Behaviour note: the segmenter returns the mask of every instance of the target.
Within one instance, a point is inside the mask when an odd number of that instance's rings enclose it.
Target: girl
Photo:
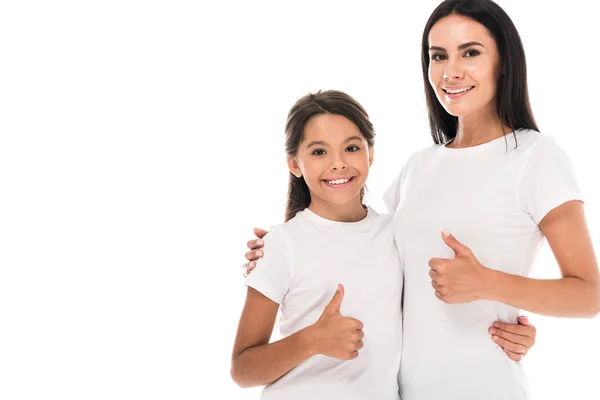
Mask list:
[[[247,278],[248,291],[233,350],[231,376],[242,387],[266,385],[262,399],[399,399],[397,374],[400,363],[402,340],[402,317],[401,312],[402,272],[392,234],[391,215],[380,215],[362,204],[364,184],[373,160],[374,130],[363,107],[348,95],[337,91],[326,91],[303,97],[291,108],[286,125],[286,148],[290,177],[285,224],[275,226],[264,239],[265,254],[258,269]],[[279,325],[283,339],[269,344],[277,312],[281,307]]]

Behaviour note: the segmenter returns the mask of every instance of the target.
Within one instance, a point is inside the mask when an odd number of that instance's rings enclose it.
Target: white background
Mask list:
[[[376,157],[369,181],[371,205],[382,211],[379,197],[400,170],[408,155],[430,144],[420,68],[420,38],[425,21],[439,1],[383,2],[318,1],[274,2],[120,1],[3,2],[0,14],[0,399],[256,399],[260,389],[239,389],[229,378],[230,353],[245,292],[241,268],[247,240],[251,238],[253,226],[269,227],[282,221],[287,182],[283,128],[288,110],[298,97],[318,89],[346,90],[366,107],[377,130]],[[528,59],[531,102],[541,130],[557,139],[572,157],[587,202],[586,211],[595,246],[600,249],[600,194],[596,188],[600,161],[598,154],[598,41],[596,15],[589,0],[563,2],[499,0],[521,33]],[[600,320],[550,319],[528,314],[539,330],[537,343],[525,362],[536,399],[597,399]],[[558,269],[547,246],[536,264],[535,277],[558,277]]]

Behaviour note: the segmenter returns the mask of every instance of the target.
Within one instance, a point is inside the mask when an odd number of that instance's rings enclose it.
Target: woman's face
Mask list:
[[[462,117],[481,111],[495,112],[495,101],[498,79],[501,73],[499,52],[495,40],[485,26],[467,17],[459,15],[451,15],[437,21],[430,31],[428,36],[430,61],[429,66],[429,82],[434,90],[439,101],[447,112],[453,116]]]

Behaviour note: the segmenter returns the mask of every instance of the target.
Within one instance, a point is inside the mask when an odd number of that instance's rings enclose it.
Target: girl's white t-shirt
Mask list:
[[[312,399],[360,399],[399,400],[397,379],[402,347],[402,316],[401,312],[402,270],[393,237],[391,215],[380,215],[370,208],[364,220],[352,223],[337,222],[325,219],[306,209],[284,224],[276,226],[264,237],[264,256],[246,280],[246,284],[280,305],[279,330],[284,338],[317,321],[335,293],[338,282],[344,286],[345,293],[340,314],[358,319],[364,324],[364,346],[355,360],[343,361],[322,355],[313,356],[264,389],[261,399]]]
[[[412,155],[385,197],[389,210],[395,210],[394,234],[405,273],[403,353],[399,378],[402,400],[517,400],[529,398],[526,379],[520,363],[510,360],[490,338],[488,328],[497,320],[516,323],[520,310],[502,303],[484,300],[461,304],[446,304],[437,298],[432,287],[428,263],[430,258],[452,258],[455,253],[442,241],[441,232],[444,228],[473,251],[484,266],[512,274],[528,276],[544,238],[538,224],[550,210],[568,201],[581,199],[571,162],[563,150],[549,137],[532,130],[516,131],[516,140],[512,133],[488,143],[470,148],[453,149],[438,145]]]

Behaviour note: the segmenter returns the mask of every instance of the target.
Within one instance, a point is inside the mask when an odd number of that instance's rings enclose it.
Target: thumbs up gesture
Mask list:
[[[454,258],[449,259],[441,258],[431,258],[429,261],[430,270],[429,274],[431,278],[435,294],[441,301],[448,303],[466,303],[485,298],[484,295],[488,286],[488,275],[489,269],[483,266],[472,252],[470,248],[462,244],[450,234],[444,231],[442,234],[442,238],[446,245],[450,247],[454,252]]]
[[[340,309],[344,296],[344,287],[338,283],[338,287],[332,299],[326,307],[318,321],[313,325],[314,331],[314,340],[318,354],[321,354],[343,360],[350,360],[358,357],[358,352],[363,346],[362,340],[364,336],[362,322],[356,319],[340,315]]]

